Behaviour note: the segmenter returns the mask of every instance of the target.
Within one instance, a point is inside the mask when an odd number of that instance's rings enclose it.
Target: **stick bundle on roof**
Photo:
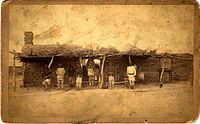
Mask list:
[[[76,45],[62,44],[63,45],[57,44],[53,44],[51,45],[25,45],[22,49],[22,55],[29,56],[34,56],[43,57],[55,55],[70,56],[77,56],[77,57],[81,55],[84,57],[84,56],[88,57],[93,56],[112,55],[122,54],[139,55],[144,55],[145,51],[140,49],[136,47],[130,47],[128,51],[123,52],[119,52],[115,47],[103,47],[96,49],[88,48],[84,48],[80,46]]]

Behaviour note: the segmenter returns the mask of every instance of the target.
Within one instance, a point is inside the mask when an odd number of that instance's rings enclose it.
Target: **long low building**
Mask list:
[[[91,48],[83,48],[80,46],[70,44],[38,45],[33,45],[33,36],[32,32],[25,32],[25,44],[22,49],[22,53],[18,53],[18,56],[23,63],[24,69],[24,86],[36,86],[40,85],[43,78],[43,73],[46,71],[51,70],[52,74],[50,77],[52,81],[52,85],[56,86],[56,74],[54,73],[59,64],[64,65],[65,71],[65,84],[69,84],[69,77],[75,77],[79,65],[81,65],[82,69],[81,73],[83,78],[84,83],[88,81],[87,71],[84,63],[86,63],[89,58],[93,58],[95,60],[99,60],[100,62],[95,64],[96,73],[98,78],[97,82],[100,82],[102,85],[108,82],[109,73],[113,72],[115,79],[116,83],[123,82],[127,80],[127,67],[131,62],[137,65],[136,83],[145,82],[160,82],[162,77],[162,82],[185,81],[189,80],[192,81],[193,73],[193,55],[188,53],[178,53],[174,54],[166,53],[161,53],[159,54],[154,51],[145,51],[133,46],[127,51],[120,51],[116,48],[113,47],[93,49]],[[139,77],[140,73],[144,76],[142,80]],[[45,68],[47,66],[50,68]]]

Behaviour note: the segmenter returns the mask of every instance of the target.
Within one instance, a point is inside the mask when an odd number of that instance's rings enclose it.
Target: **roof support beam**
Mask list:
[[[49,70],[52,64],[54,59],[54,55],[53,55],[49,64],[48,66]]]
[[[103,86],[104,80],[104,65],[106,58],[105,54],[104,56],[103,54],[103,58],[101,66],[101,76],[100,80],[101,78],[100,83],[100,88],[104,87]]]
[[[13,75],[14,87],[14,91],[16,91],[16,79],[15,66],[16,52],[17,51],[13,50]]]

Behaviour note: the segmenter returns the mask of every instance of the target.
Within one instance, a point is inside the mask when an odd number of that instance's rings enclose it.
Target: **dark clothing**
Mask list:
[[[51,74],[52,73],[48,70],[43,70],[42,74],[42,78],[45,78],[47,76]]]
[[[80,74],[81,76],[82,74],[82,69],[81,68],[77,68],[76,71],[76,75]]]
[[[87,65],[86,63],[87,68],[94,69],[95,67],[95,62],[92,60],[88,60]]]

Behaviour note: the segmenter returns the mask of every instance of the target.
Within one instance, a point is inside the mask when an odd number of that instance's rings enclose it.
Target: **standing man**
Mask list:
[[[89,80],[89,84],[90,86],[94,85],[94,70],[90,68],[88,68],[88,72]]]
[[[61,64],[60,63],[56,71],[57,77],[57,83],[58,89],[63,89],[64,79],[65,71],[64,66],[63,68]]]
[[[91,85],[89,86],[94,85],[94,69],[95,65],[94,60],[93,58],[89,58],[86,66],[87,66],[87,68],[89,79],[89,85]]]
[[[134,64],[135,65],[131,64],[129,64],[131,65],[127,67],[127,73],[129,85],[129,86],[132,90],[134,87],[135,81],[136,71],[136,67],[138,67]]]
[[[114,85],[115,80],[114,79],[113,73],[110,73],[108,78],[109,82],[109,87],[111,90]]]
[[[79,90],[81,88],[82,82],[82,78],[80,74],[78,74],[76,78],[76,90]]]

